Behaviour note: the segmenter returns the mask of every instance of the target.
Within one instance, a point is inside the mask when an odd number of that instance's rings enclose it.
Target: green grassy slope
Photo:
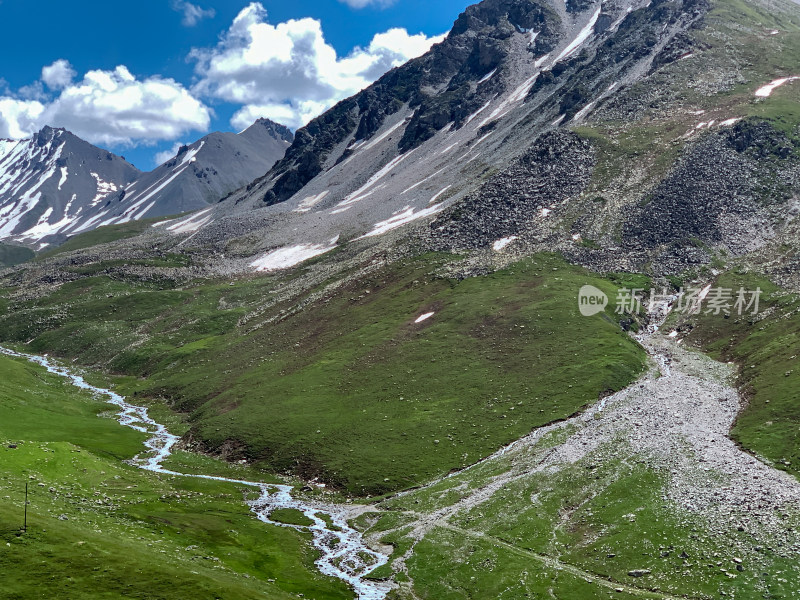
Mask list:
[[[612,441],[574,464],[563,464],[559,470],[522,475],[485,496],[472,508],[464,507],[450,517],[436,521],[414,547],[413,554],[395,577],[413,586],[413,596],[405,586],[389,597],[393,600],[489,598],[573,598],[577,599],[632,598],[693,598],[707,600],[723,597],[788,599],[794,597],[800,567],[792,555],[772,547],[741,552],[741,547],[752,548],[751,535],[732,526],[721,529],[665,500],[664,489],[669,474],[651,469],[646,456],[631,455],[625,445]],[[453,504],[512,468],[511,460],[502,457],[429,488],[390,500],[385,506],[390,512],[363,519],[362,525],[374,533],[390,531],[381,541],[394,546],[399,557],[413,544],[405,526]],[[528,452],[533,464],[550,450],[548,442]],[[640,578],[629,574],[637,570],[649,571]],[[389,576],[391,564],[375,576]]]
[[[314,571],[314,555],[306,540],[292,530],[270,527],[256,520],[243,502],[242,490],[231,484],[151,475],[121,462],[141,450],[142,435],[122,427],[105,414],[109,407],[36,366],[0,356],[0,443],[0,571],[2,575],[2,598],[10,600],[50,599],[81,600],[132,598],[183,600],[187,598],[266,599],[284,600],[303,592],[307,598],[344,599],[353,596],[340,582],[323,577]],[[25,482],[30,484],[29,533],[18,536],[22,521]]]
[[[645,355],[620,329],[610,310],[607,318],[585,319],[578,314],[577,291],[588,282],[613,293],[617,285],[547,254],[526,260],[498,273],[457,282],[430,275],[452,257],[428,256],[413,259],[343,288],[282,317],[294,305],[280,305],[264,310],[258,308],[285,279],[267,276],[240,281],[235,284],[202,282],[176,290],[167,285],[89,277],[66,285],[46,299],[8,306],[0,316],[0,338],[29,343],[31,351],[51,352],[89,364],[101,364],[114,372],[148,379],[128,381],[126,390],[141,396],[162,397],[191,415],[192,436],[207,448],[235,458],[243,456],[272,471],[291,471],[307,477],[319,476],[355,494],[377,494],[414,485],[474,462],[542,424],[569,416],[605,392],[627,386],[641,371]],[[430,311],[436,315],[416,325],[417,317]]]
[[[782,291],[766,279],[751,273],[727,273],[718,279],[714,286],[738,290],[742,287],[751,291],[759,287],[765,292],[758,317],[734,315],[730,318],[712,315],[701,315],[687,321],[695,327],[688,339],[712,355],[725,360],[735,361],[740,367],[739,384],[749,403],[739,418],[731,434],[745,447],[770,461],[778,468],[787,470],[800,478],[800,357],[800,297]]]
[[[0,243],[0,268],[15,266],[26,262],[34,258],[35,254],[32,250],[24,247],[8,245]]]

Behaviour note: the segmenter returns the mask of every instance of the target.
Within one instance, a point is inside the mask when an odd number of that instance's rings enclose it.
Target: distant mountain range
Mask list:
[[[203,208],[263,175],[285,152],[294,139],[290,129],[262,118],[241,134],[214,132],[192,144],[181,148],[176,156],[149,173],[142,172],[122,158],[88,143],[66,130],[46,127],[28,140],[0,140],[0,240],[30,246],[39,249],[100,226],[123,223],[133,220],[176,214]]]

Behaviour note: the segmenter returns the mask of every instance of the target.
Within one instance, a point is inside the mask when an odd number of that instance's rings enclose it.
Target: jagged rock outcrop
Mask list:
[[[560,18],[557,12],[544,1],[518,0],[488,0],[469,7],[459,16],[447,38],[425,55],[389,72],[363,92],[341,103],[299,131],[295,142],[269,176],[278,180],[266,192],[263,200],[267,205],[287,200],[321,172],[334,150],[349,139],[368,140],[380,129],[386,118],[406,106],[413,110],[413,115],[406,126],[398,143],[401,153],[415,148],[451,123],[457,130],[467,118],[493,97],[505,91],[504,79],[494,70],[502,69],[513,45],[521,42],[515,33],[523,33],[534,38],[530,53],[545,54],[553,49],[561,34]],[[345,151],[335,162],[347,159],[351,155]],[[495,76],[485,79],[493,70]]]

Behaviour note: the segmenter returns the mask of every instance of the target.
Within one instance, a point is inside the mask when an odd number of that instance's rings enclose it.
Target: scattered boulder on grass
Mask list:
[[[651,574],[651,571],[647,569],[638,569],[628,572],[628,576],[638,578],[640,578]]]

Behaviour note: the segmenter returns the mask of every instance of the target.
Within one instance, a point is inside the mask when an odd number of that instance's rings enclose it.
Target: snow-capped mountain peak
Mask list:
[[[294,137],[289,129],[265,119],[261,119],[240,134],[228,133],[212,133],[192,144],[181,148],[176,156],[149,173],[143,173],[122,158],[92,145],[65,130],[46,127],[27,140],[0,140],[0,239],[40,248],[97,227],[147,218],[181,213],[204,208],[264,174],[285,152]]]
[[[29,139],[17,141],[0,140],[0,239],[12,239],[25,243],[32,243],[57,234],[67,234],[81,224],[87,216],[110,196],[136,179],[141,172],[122,158],[89,144],[65,130],[46,127]]]

